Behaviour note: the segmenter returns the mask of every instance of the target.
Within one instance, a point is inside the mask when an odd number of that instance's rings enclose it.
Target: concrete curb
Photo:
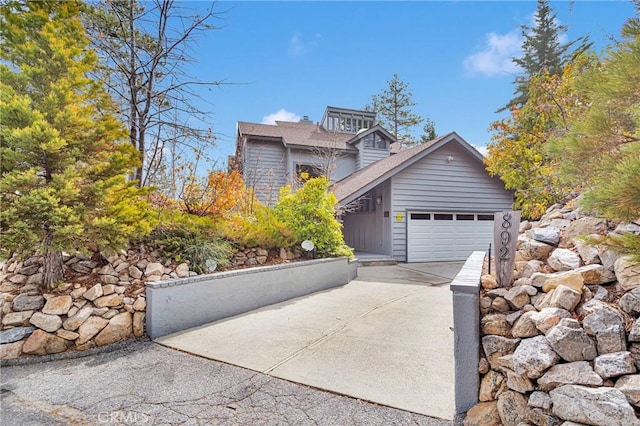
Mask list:
[[[137,343],[148,342],[151,340],[146,336],[137,338],[135,337],[129,339],[100,347],[97,347],[83,351],[76,351],[64,352],[57,354],[53,354],[37,356],[30,356],[13,359],[4,360],[0,360],[0,367],[36,364],[62,360],[81,358],[111,352],[128,348],[134,350]]]

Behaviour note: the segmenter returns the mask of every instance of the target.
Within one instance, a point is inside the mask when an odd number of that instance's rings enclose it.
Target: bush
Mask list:
[[[224,234],[227,238],[236,243],[248,247],[260,247],[265,249],[285,247],[289,247],[296,243],[292,233],[283,223],[277,219],[271,210],[263,205],[258,204],[254,206],[252,215],[236,215],[230,218],[222,224]]]
[[[342,226],[335,216],[335,208],[337,200],[334,194],[329,191],[330,183],[328,179],[322,177],[309,179],[305,184],[292,194],[289,186],[281,188],[279,199],[273,209],[276,218],[286,225],[292,233],[297,244],[305,240],[311,240],[315,245],[318,255],[323,257],[332,256],[353,256],[353,251],[345,244],[341,230]]]
[[[231,244],[218,236],[210,236],[200,230],[177,224],[173,224],[168,226],[162,226],[155,229],[146,241],[149,244],[159,249],[164,256],[172,258],[177,262],[188,261],[190,264],[190,269],[199,273],[203,273],[211,270],[210,262],[214,261],[218,268],[225,268],[230,265],[230,257],[234,254],[235,250]]]

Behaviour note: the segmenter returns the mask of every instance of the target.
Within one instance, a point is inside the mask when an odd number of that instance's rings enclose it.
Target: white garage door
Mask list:
[[[416,212],[409,212],[407,224],[407,262],[416,262],[464,260],[475,250],[486,250],[493,239],[493,214],[479,213]]]

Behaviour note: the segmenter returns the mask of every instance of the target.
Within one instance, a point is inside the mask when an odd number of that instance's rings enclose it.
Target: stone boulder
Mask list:
[[[82,345],[89,341],[103,329],[104,329],[110,321],[100,317],[92,316],[82,323],[78,330],[79,336],[76,341],[76,345]]]
[[[23,326],[27,324],[32,315],[33,315],[34,311],[30,310],[31,311],[26,311],[12,312],[5,315],[2,319],[2,326]]]
[[[5,330],[0,332],[0,344],[4,344],[13,343],[21,340],[33,333],[36,330],[35,327],[17,327]]]
[[[463,424],[463,426],[498,426],[502,424],[497,406],[498,401],[490,401],[488,402],[480,402],[467,411]]]
[[[637,287],[627,292],[619,299],[618,304],[620,308],[630,315],[636,316],[640,316],[640,287]]]
[[[560,308],[547,307],[537,311],[532,311],[531,318],[534,322],[537,329],[544,334],[551,328],[559,323],[561,319],[566,318],[570,318],[571,316],[570,312],[564,309]]]
[[[598,249],[591,245],[583,243],[580,239],[574,239],[573,243],[584,264],[586,265],[595,264],[601,263]],[[591,236],[597,237],[597,235],[593,235]]]
[[[503,392],[506,386],[505,377],[501,374],[491,369],[482,379],[480,385],[479,395],[478,397],[481,402],[496,400],[499,394]]]
[[[492,368],[496,368],[498,365],[498,359],[513,352],[520,342],[520,339],[510,339],[502,336],[492,335],[487,335],[482,338],[482,344],[483,350],[488,361]]]
[[[95,300],[103,295],[103,291],[102,286],[101,284],[96,284],[84,293],[83,296],[86,299],[90,301],[94,301]]]
[[[581,274],[585,285],[602,285],[612,283],[616,281],[616,277],[614,273],[610,270],[599,264],[591,264],[575,269],[575,271]]]
[[[554,246],[530,239],[531,240],[526,240],[518,247],[518,252],[524,260],[536,260],[545,261],[554,248]]]
[[[160,263],[149,263],[146,267],[144,272],[144,276],[147,277],[156,276],[161,277],[164,273],[164,266]]]
[[[617,280],[625,291],[631,290],[640,286],[640,264],[633,262],[630,256],[624,256],[616,259],[614,266],[614,270]]]
[[[535,240],[544,243],[555,246],[557,246],[560,240],[560,230],[556,228],[548,227],[546,228],[532,228],[530,232],[530,236]]]
[[[529,378],[538,378],[542,376],[547,369],[559,361],[559,356],[552,348],[545,336],[537,336],[529,339],[523,339],[515,350],[511,359],[515,372],[519,374],[525,375]]]
[[[596,345],[583,329],[577,320],[570,318],[562,318],[558,324],[548,331],[546,338],[552,349],[563,359],[569,362],[589,360],[593,360],[598,355]]]
[[[512,336],[518,338],[524,338],[533,337],[540,334],[540,330],[536,327],[536,323],[533,317],[539,312],[535,311],[529,311],[522,314],[512,327],[511,332]]]
[[[505,315],[501,314],[492,314],[484,316],[481,320],[481,327],[483,334],[488,335],[493,335],[506,336],[510,328]]]
[[[581,263],[581,259],[579,255],[571,250],[562,248],[557,248],[552,252],[547,261],[548,265],[552,268],[557,271],[567,271],[574,270],[580,267]]]
[[[20,294],[14,298],[13,303],[13,311],[17,312],[20,311],[38,311],[45,305],[45,298],[39,295],[35,295],[31,296],[26,294]]]
[[[604,380],[594,371],[589,362],[585,361],[578,361],[564,364],[558,364],[551,367],[537,382],[540,390],[549,391],[562,385],[571,384],[593,386],[601,386]]]
[[[552,410],[555,415],[564,420],[594,426],[640,426],[640,421],[636,417],[633,409],[627,401],[625,396],[620,390],[613,388],[592,388],[576,385],[564,385],[551,391],[550,394],[553,404]]]
[[[548,292],[562,284],[571,288],[581,293],[584,286],[584,280],[581,274],[575,271],[565,271],[563,272],[559,272],[547,274],[545,273],[535,273],[531,276],[532,284],[535,287],[542,288],[543,292]]]
[[[590,335],[596,337],[597,348],[599,355],[610,353],[627,351],[625,326],[623,318],[617,311],[603,303],[600,308],[585,316],[582,324],[585,331]]]
[[[72,300],[71,296],[66,295],[64,296],[59,296],[50,298],[46,303],[42,309],[42,313],[46,314],[55,315],[66,315],[69,311],[72,305]]]
[[[620,377],[616,382],[615,388],[621,391],[625,395],[627,399],[630,404],[636,407],[640,407],[640,374],[633,374]]]
[[[67,349],[67,344],[65,340],[39,329],[34,331],[24,343],[22,347],[22,351],[27,354],[36,355],[40,355],[53,354],[63,352]]]
[[[594,370],[604,379],[626,375],[635,373],[636,371],[634,360],[630,352],[624,351],[625,352],[609,353],[598,356],[594,361]]]
[[[80,327],[93,313],[93,306],[85,306],[76,313],[76,314],[68,318],[64,321],[62,326],[65,330],[74,331]]]
[[[582,294],[579,292],[563,284],[559,284],[555,289],[548,293],[548,297],[545,298],[543,304],[548,304],[549,307],[562,308],[568,311],[572,311],[578,304],[581,300]]]
[[[31,317],[29,321],[32,325],[41,329],[48,332],[54,332],[59,329],[62,325],[62,320],[59,316],[55,315],[50,315],[44,314],[40,312],[35,312]]]
[[[499,396],[497,406],[498,412],[503,426],[516,426],[523,422],[526,422],[529,410],[527,403],[527,401],[523,395],[514,391],[505,391]]]
[[[529,293],[530,291],[529,286],[518,286],[510,288],[504,297],[504,298],[509,304],[513,309],[517,310],[521,309],[530,302],[530,297]],[[531,287],[534,291],[535,291],[535,288]]]
[[[132,315],[128,312],[123,312],[113,317],[102,331],[95,337],[95,341],[98,346],[102,346],[129,338],[132,334]]]

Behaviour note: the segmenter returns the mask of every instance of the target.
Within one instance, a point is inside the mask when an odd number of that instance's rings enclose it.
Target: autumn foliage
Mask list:
[[[221,171],[212,171],[202,185],[193,179],[186,185],[181,198],[185,211],[190,214],[220,218],[232,212],[242,211],[250,198],[250,193],[246,188],[241,175],[236,171],[227,172]]]

